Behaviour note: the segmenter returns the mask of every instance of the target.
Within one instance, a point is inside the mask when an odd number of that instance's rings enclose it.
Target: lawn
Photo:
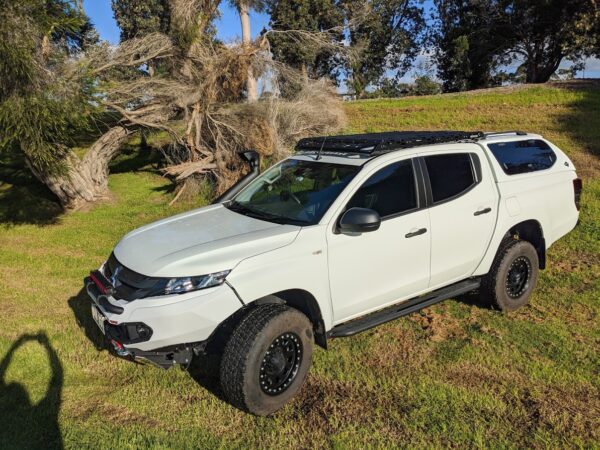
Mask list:
[[[206,203],[204,198],[168,206],[173,194],[170,183],[152,170],[152,155],[127,154],[114,163],[109,185],[114,198],[87,211],[61,215],[47,193],[22,174],[13,173],[0,188],[0,449],[33,447],[106,448],[172,447],[177,448],[325,448],[409,447],[600,448],[600,88],[594,86],[544,87],[395,100],[375,100],[347,103],[348,132],[415,129],[523,129],[545,135],[570,154],[585,182],[580,226],[550,249],[545,270],[529,306],[510,315],[493,311],[469,297],[451,300],[352,338],[331,341],[329,351],[317,350],[307,383],[292,404],[268,419],[243,414],[223,401],[209,361],[197,360],[190,373],[175,368],[167,371],[118,359],[98,347],[100,335],[88,315],[89,302],[81,290],[83,276],[100,264],[123,234],[143,224]]]

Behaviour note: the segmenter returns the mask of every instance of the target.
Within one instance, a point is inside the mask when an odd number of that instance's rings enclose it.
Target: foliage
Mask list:
[[[151,33],[160,32],[168,34],[170,25],[170,15],[169,0],[112,0],[112,7],[115,19],[120,30],[120,37],[122,41],[141,36]]]
[[[419,74],[412,83],[406,83],[400,82],[396,79],[386,78],[382,79],[378,84],[376,89],[365,94],[365,98],[395,98],[407,96],[414,96],[433,95],[441,93],[442,89],[442,85],[426,74]]]
[[[433,95],[441,93],[442,89],[441,85],[430,77],[426,75],[423,75],[416,77],[413,86],[411,90],[411,95]]]
[[[593,28],[599,21],[599,12],[595,0],[500,0],[511,30],[511,51],[518,59],[522,60],[527,83],[542,83],[548,81],[557,70],[564,57],[576,62],[581,60],[594,44]]]
[[[516,82],[522,80],[528,83],[546,82],[558,69],[561,62],[566,58],[578,64],[593,45],[593,27],[598,21],[598,13],[594,0],[575,0],[571,1],[551,0],[436,0],[436,18],[434,30],[431,34],[438,70],[438,76],[443,80],[445,91],[460,91],[496,85],[505,80]],[[515,72],[507,77],[498,71],[499,66],[511,62],[522,62]]]
[[[327,33],[333,47],[342,42],[343,36],[344,15],[336,0],[308,0],[301,2],[290,0],[271,0],[268,5],[271,29],[275,31],[270,33],[269,38],[270,46],[274,59],[301,71],[311,78],[327,77],[336,83],[339,75],[339,63],[337,59],[338,53],[331,49],[307,45],[301,45],[289,30],[299,30],[317,33]]]
[[[506,60],[505,54],[510,44],[508,37],[512,33],[497,0],[435,0],[435,16],[433,28],[430,33],[430,38],[434,46],[434,59],[437,64],[438,76],[444,81],[444,90],[450,92],[482,88],[496,85],[500,82],[494,75],[495,70]]]
[[[262,12],[267,8],[267,4],[268,0],[228,0],[230,5],[235,8],[239,11],[244,10],[248,12],[251,10],[258,12]]]
[[[406,73],[420,50],[421,39],[425,24],[423,16],[423,11],[417,0],[343,0],[341,4],[345,12],[349,27],[348,34],[349,44],[354,50],[352,58],[346,58],[345,67],[349,74],[348,84],[359,98],[363,95],[368,86],[376,82],[390,70],[400,77]]]
[[[70,62],[68,57],[79,52],[95,40],[95,35],[91,32],[89,19],[72,2],[63,0],[8,0],[0,11],[0,99],[0,127],[3,131],[0,141],[0,152],[19,151],[24,153],[30,165],[41,171],[59,172],[65,168],[63,163],[68,154],[67,142],[86,128],[94,111],[93,103],[94,85],[78,65]]]

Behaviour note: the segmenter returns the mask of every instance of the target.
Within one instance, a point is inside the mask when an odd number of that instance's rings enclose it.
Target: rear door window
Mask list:
[[[513,175],[533,172],[548,169],[556,162],[556,155],[546,142],[539,140],[522,140],[518,141],[488,144],[489,148],[505,173],[509,175]]]
[[[424,159],[429,177],[433,202],[437,203],[445,201],[460,195],[468,190],[477,183],[477,179],[470,153],[455,153],[453,154],[444,154],[428,156],[424,157]]]

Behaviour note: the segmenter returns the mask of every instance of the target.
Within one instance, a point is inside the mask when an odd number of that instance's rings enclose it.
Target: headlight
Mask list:
[[[231,272],[229,270],[219,272],[202,276],[192,277],[174,278],[169,280],[166,285],[164,293],[167,295],[170,294],[178,294],[216,286],[223,284],[227,276]]]

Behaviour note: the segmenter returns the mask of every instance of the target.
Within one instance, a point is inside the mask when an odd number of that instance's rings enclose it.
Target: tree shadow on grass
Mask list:
[[[592,178],[600,177],[600,80],[594,83],[577,84],[576,91],[580,93],[579,98],[570,104],[567,112],[558,114],[556,120],[558,131],[567,136],[578,145],[583,154],[572,155],[579,174]]]
[[[47,225],[57,223],[63,210],[51,192],[24,168],[22,161],[3,159],[0,163],[0,225],[12,226],[22,224]]]
[[[110,164],[109,170],[111,174],[130,172],[142,172],[159,173],[160,169],[165,161],[160,149],[148,146],[141,148],[142,146],[125,144],[122,148],[121,152]]]
[[[23,335],[16,340],[0,362],[0,448],[42,448],[46,449],[63,448],[63,444],[58,419],[60,409],[63,380],[63,368],[56,352],[51,346],[46,333],[39,333],[35,335],[27,334]],[[29,342],[37,342],[46,350],[51,368],[51,377],[44,398],[35,404],[32,403],[25,387],[17,382],[6,383],[6,374],[15,353],[19,348]]]

